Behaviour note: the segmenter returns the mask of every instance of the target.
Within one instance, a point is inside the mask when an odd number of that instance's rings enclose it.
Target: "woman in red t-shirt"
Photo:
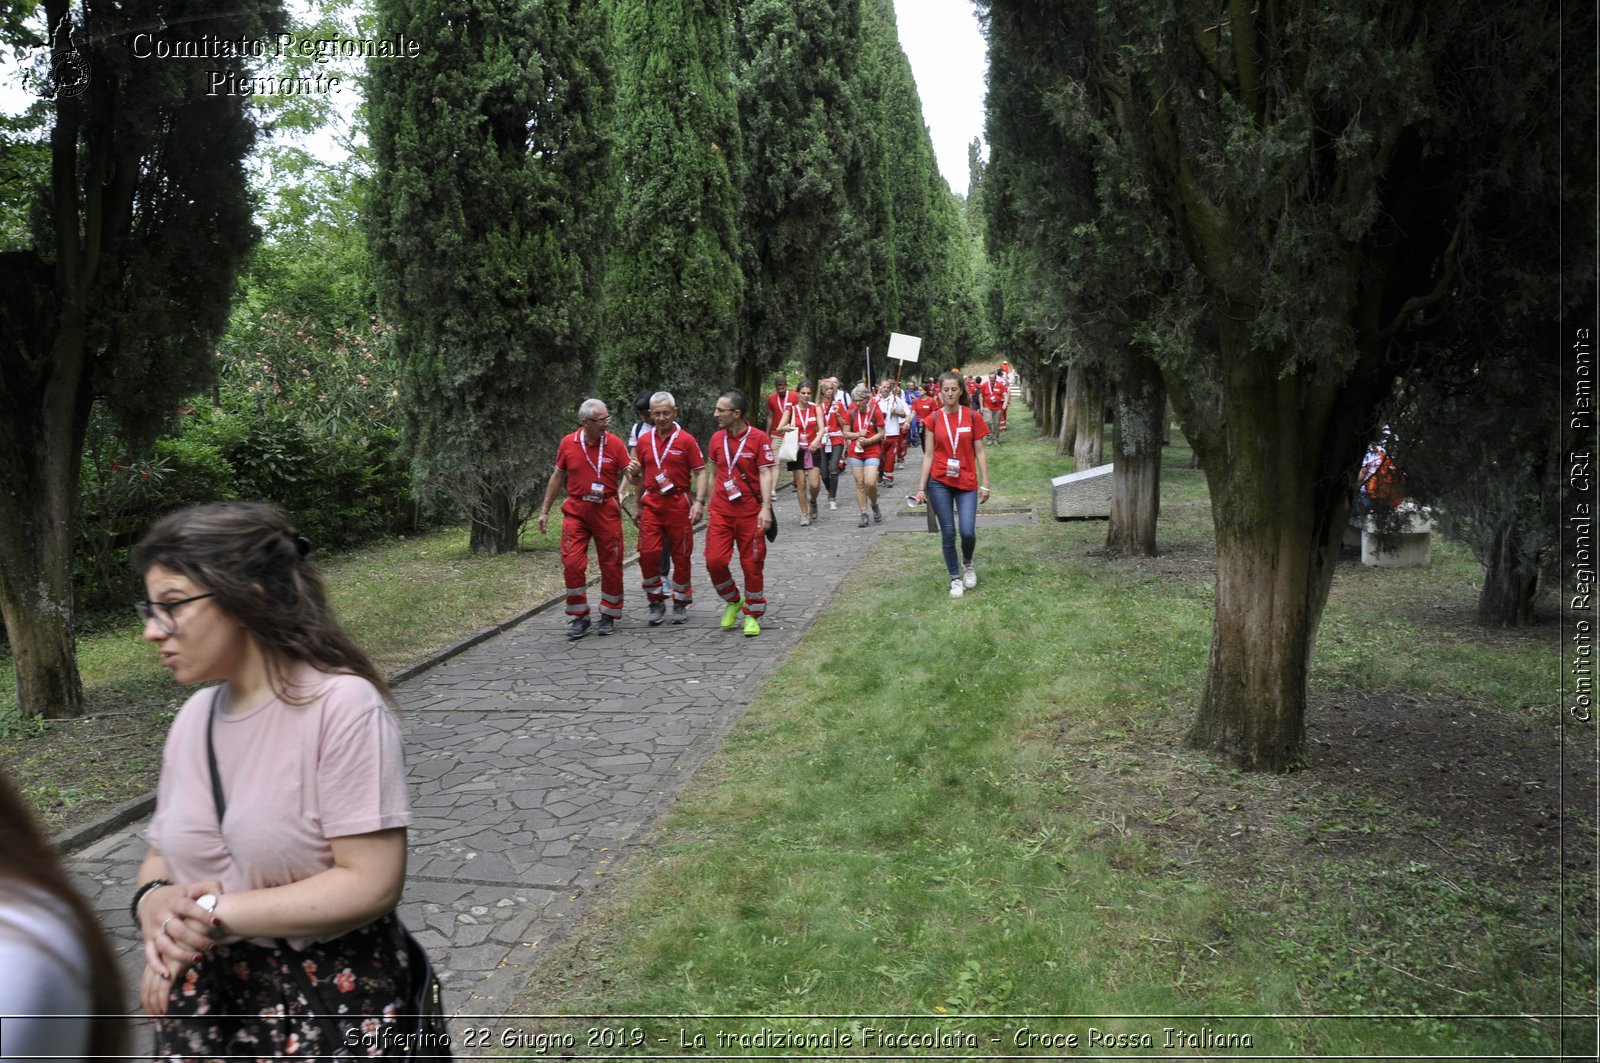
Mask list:
[[[783,432],[793,429],[798,430],[799,449],[796,460],[787,463],[788,470],[792,472],[795,495],[800,507],[800,524],[807,527],[816,515],[816,500],[821,484],[821,471],[817,465],[824,436],[823,414],[819,406],[813,403],[813,390],[809,381],[803,381],[799,387],[797,401],[786,406],[773,438],[781,437]]]
[[[878,498],[878,475],[881,462],[881,449],[885,434],[884,412],[872,398],[872,392],[864,385],[858,385],[852,392],[854,403],[845,421],[843,432],[846,442],[847,460],[854,476],[859,514],[858,527],[867,527],[869,523],[868,510],[870,504],[872,522],[882,522]]]
[[[838,394],[838,382],[830,378],[823,381],[820,388],[818,406],[822,416],[823,434],[822,448],[819,452],[822,487],[827,491],[831,511],[837,509],[838,474],[845,467],[845,442],[843,430],[848,408]]]
[[[950,597],[959,598],[978,581],[973,564],[977,506],[988,499],[990,493],[987,457],[983,440],[989,433],[987,422],[963,402],[963,381],[958,373],[944,373],[939,378],[940,407],[928,420],[928,459],[922,464],[921,483],[915,502],[927,501],[931,505],[940,526],[942,547],[950,580]],[[956,548],[956,536],[959,529],[961,545],[960,568]]]

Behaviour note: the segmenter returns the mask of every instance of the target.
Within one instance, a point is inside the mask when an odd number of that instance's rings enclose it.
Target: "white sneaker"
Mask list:
[[[949,594],[953,598],[960,598],[964,596],[964,589],[963,580],[959,577],[951,580]]]
[[[974,566],[969,563],[964,566],[963,574],[961,580],[965,588],[971,589],[976,587],[977,583],[977,577]]]

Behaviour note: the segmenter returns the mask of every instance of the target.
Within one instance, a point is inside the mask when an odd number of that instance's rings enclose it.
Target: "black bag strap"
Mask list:
[[[211,786],[220,832],[225,814],[226,804],[220,780],[220,776],[214,748],[213,731],[215,718],[226,703],[223,696],[225,691],[226,683],[213,687],[213,695],[207,721],[206,737]]]
[[[275,942],[281,950],[291,953],[286,965],[293,973],[302,991],[312,1018],[318,1023],[327,1042],[328,1052],[318,1054],[333,1058],[351,1058],[351,1054],[332,1019],[319,991],[301,963],[295,960],[292,955],[294,951],[286,939],[278,938]]]

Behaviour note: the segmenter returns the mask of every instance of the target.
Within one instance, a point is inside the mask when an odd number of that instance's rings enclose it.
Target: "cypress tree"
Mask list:
[[[380,305],[404,367],[406,432],[418,494],[449,497],[467,510],[475,552],[514,551],[519,529],[536,506],[554,447],[596,381],[603,205],[595,190],[605,187],[604,8],[588,0],[520,0],[494,4],[468,0],[441,7],[408,0],[379,0],[378,33],[403,33],[421,45],[416,59],[372,63],[369,96],[375,169],[369,232]]]
[[[624,410],[640,390],[666,388],[675,394],[686,425],[703,436],[713,427],[710,411],[719,392],[733,383],[742,278],[740,271],[735,178],[739,133],[732,88],[731,11],[728,0],[617,0],[613,17],[613,54],[616,70],[614,173],[616,229],[608,254],[602,393]]]
[[[15,214],[5,230],[8,245],[0,254],[0,482],[0,608],[15,666],[19,708],[24,715],[71,716],[82,713],[83,692],[74,656],[72,570],[83,448],[92,405],[99,400],[131,443],[146,443],[175,418],[179,401],[214,380],[213,349],[226,323],[235,275],[256,236],[244,162],[256,134],[242,95],[208,94],[207,70],[249,77],[246,62],[225,57],[196,62],[135,57],[129,41],[140,30],[177,49],[194,49],[196,38],[261,39],[286,27],[280,4],[269,0],[242,0],[221,11],[197,0],[138,0],[79,8],[62,0],[42,4],[51,39],[31,42],[16,10],[0,21],[6,44],[48,55],[52,81],[40,87],[49,134],[38,141],[13,131],[25,150],[6,154],[0,184],[26,188],[34,231],[26,234]]]
[[[1188,741],[1249,769],[1286,770],[1303,762],[1310,652],[1327,598],[1358,462],[1396,376],[1424,352],[1415,344],[1453,311],[1493,190],[1504,186],[1529,121],[1552,112],[1555,96],[1547,69],[1556,31],[1545,5],[1370,0],[1198,8],[1154,0],[1085,7],[1024,0],[985,0],[993,40],[1003,40],[1019,70],[1039,86],[1043,109],[1012,115],[1085,137],[1105,193],[1095,204],[1108,218],[1063,212],[1062,256],[1082,241],[1076,260],[1150,299],[1137,338],[1165,372],[1175,407],[1206,469],[1218,548],[1216,603],[1206,684]]]
[[[872,265],[862,249],[869,233],[857,199],[864,174],[862,136],[867,129],[860,93],[860,0],[741,0],[735,21],[736,81],[744,156],[741,183],[744,273],[747,284],[740,373],[747,391],[755,396],[766,370],[794,357],[806,362],[818,353],[846,365],[875,327],[862,321],[861,303],[873,289]]]
[[[975,244],[956,199],[940,173],[910,64],[901,46],[892,0],[863,0],[861,88],[871,119],[862,138],[866,172],[853,213],[870,221],[872,242],[867,251],[876,264],[871,336],[875,347],[883,344],[890,330],[919,336],[928,355],[951,364],[970,362],[979,343],[981,310],[974,271]]]

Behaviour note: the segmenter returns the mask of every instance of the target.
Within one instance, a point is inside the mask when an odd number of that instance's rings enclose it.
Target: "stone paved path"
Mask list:
[[[447,1009],[459,1017],[503,1015],[546,942],[570,930],[608,870],[621,860],[738,720],[762,686],[884,531],[925,531],[924,510],[908,510],[903,501],[917,474],[914,463],[882,497],[883,524],[858,530],[850,484],[840,482],[840,507],[803,529],[791,491],[777,496],[781,533],[766,562],[769,611],[757,639],[718,628],[721,609],[696,551],[695,600],[687,625],[647,627],[636,565],[629,566],[627,614],[613,637],[590,636],[569,644],[560,603],[396,686],[403,716],[414,817],[402,917],[427,947],[444,983]],[[144,846],[142,819],[74,853],[69,862],[77,883],[97,906],[135,986],[143,957],[124,909]]]

